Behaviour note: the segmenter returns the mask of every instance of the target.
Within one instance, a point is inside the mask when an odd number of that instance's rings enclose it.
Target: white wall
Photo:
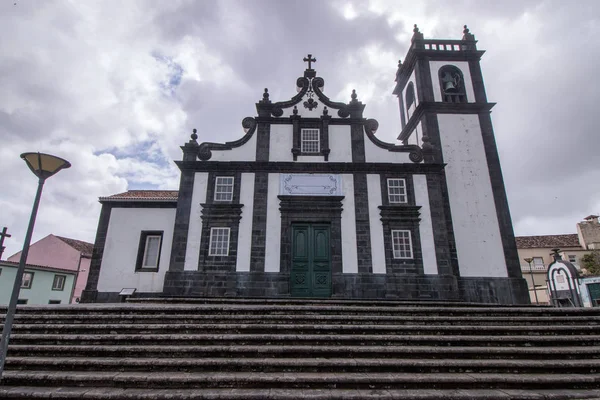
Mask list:
[[[354,189],[353,174],[342,174],[342,181],[344,198],[342,201],[343,212],[342,210],[341,225],[342,255],[343,273],[358,273],[357,243],[356,240],[356,223],[355,208]]]
[[[445,169],[453,224],[461,276],[470,277],[507,277],[506,264],[501,239],[481,131],[477,115],[462,115],[442,114],[438,118],[444,161],[447,165]]]
[[[230,150],[211,150],[212,154],[210,161],[256,161],[256,154],[257,132],[254,132],[253,136],[243,145],[239,147],[234,148]]]
[[[241,218],[239,226],[237,255],[236,264],[236,271],[250,271],[250,266],[252,235],[253,206],[254,194],[254,187],[255,173],[242,173],[241,176],[240,201],[243,205]]]
[[[373,273],[386,274],[385,250],[383,230],[383,226],[381,220],[380,211],[378,207],[382,205],[380,174],[367,174],[367,184],[369,211],[370,234]]]
[[[366,162],[378,162],[401,163],[412,163],[409,158],[409,152],[391,152],[386,149],[383,149],[377,146],[365,135],[364,140],[365,154]]]
[[[97,289],[101,292],[117,292],[124,288],[136,288],[138,292],[161,292],[163,287],[165,273],[169,267],[171,249],[176,209],[172,208],[165,209],[155,208],[112,208]],[[158,272],[135,272],[141,230],[163,230],[163,237]]]
[[[430,70],[434,96],[434,100],[437,102],[441,102],[442,98],[438,72],[441,67],[447,65],[453,65],[460,69],[463,75],[467,98],[467,102],[471,103],[475,102],[475,97],[473,89],[472,79],[470,73],[468,62],[460,61],[451,62],[441,61],[430,61]]]
[[[293,146],[293,126],[290,124],[272,124],[270,130],[270,137],[269,160],[272,161],[293,161],[291,150]]]
[[[266,232],[265,265],[265,272],[280,272],[280,248],[281,226],[281,213],[279,209],[279,200],[277,196],[279,195],[280,175],[277,173],[271,173],[268,177],[268,188]]]
[[[419,229],[422,252],[424,272],[426,274],[438,274],[437,261],[432,225],[432,221],[430,207],[427,184],[427,179],[426,175],[413,175],[413,180],[415,196],[415,202],[417,206],[421,206],[420,213],[420,220]]]
[[[188,231],[188,236],[184,266],[184,270],[194,271],[198,269],[201,234],[202,226],[201,215],[202,207],[200,204],[206,202],[206,197],[208,181],[208,173],[203,172],[201,173],[196,173],[194,179],[194,183]]]
[[[351,129],[349,125],[329,125],[329,147],[331,151],[329,155],[329,162],[352,162]]]

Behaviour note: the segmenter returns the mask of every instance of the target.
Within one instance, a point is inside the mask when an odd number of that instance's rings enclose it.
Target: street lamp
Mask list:
[[[12,293],[6,314],[0,344],[0,377],[1,379],[7,354],[9,338],[12,326],[26,262],[32,235],[42,191],[45,180],[63,169],[69,168],[72,165],[67,161],[58,157],[41,153],[24,153],[20,155],[25,161],[30,169],[38,178],[38,186],[23,247],[13,287]]]
[[[533,260],[533,258],[524,258],[524,261],[528,263],[529,267],[529,271],[532,282],[536,303],[537,304],[539,304],[537,293],[537,290],[535,286],[534,277],[532,271],[531,263]]]

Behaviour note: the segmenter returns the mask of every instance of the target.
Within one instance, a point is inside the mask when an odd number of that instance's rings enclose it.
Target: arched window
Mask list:
[[[409,120],[415,111],[416,107],[416,102],[414,86],[413,82],[410,82],[407,87],[406,91],[406,95],[405,99],[406,101],[407,119]],[[412,138],[411,143],[412,144],[420,145],[420,135],[418,125],[415,129],[413,134],[411,134]]]
[[[442,99],[443,102],[454,103],[466,103],[467,101],[466,93],[463,75],[460,69],[451,65],[445,65],[439,69],[439,76]]]

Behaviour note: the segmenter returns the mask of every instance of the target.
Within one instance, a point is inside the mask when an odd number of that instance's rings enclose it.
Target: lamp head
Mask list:
[[[528,263],[529,265],[533,260],[534,259],[530,257],[528,258],[524,258],[524,261]]]
[[[30,169],[39,179],[44,180],[52,176],[62,169],[71,168],[71,164],[67,161],[59,157],[37,152],[22,153],[20,158],[24,159]]]

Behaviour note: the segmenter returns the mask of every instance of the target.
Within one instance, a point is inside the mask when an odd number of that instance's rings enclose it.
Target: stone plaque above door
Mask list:
[[[342,179],[341,175],[335,174],[280,174],[280,195],[313,196],[339,196],[343,195],[342,190]]]

